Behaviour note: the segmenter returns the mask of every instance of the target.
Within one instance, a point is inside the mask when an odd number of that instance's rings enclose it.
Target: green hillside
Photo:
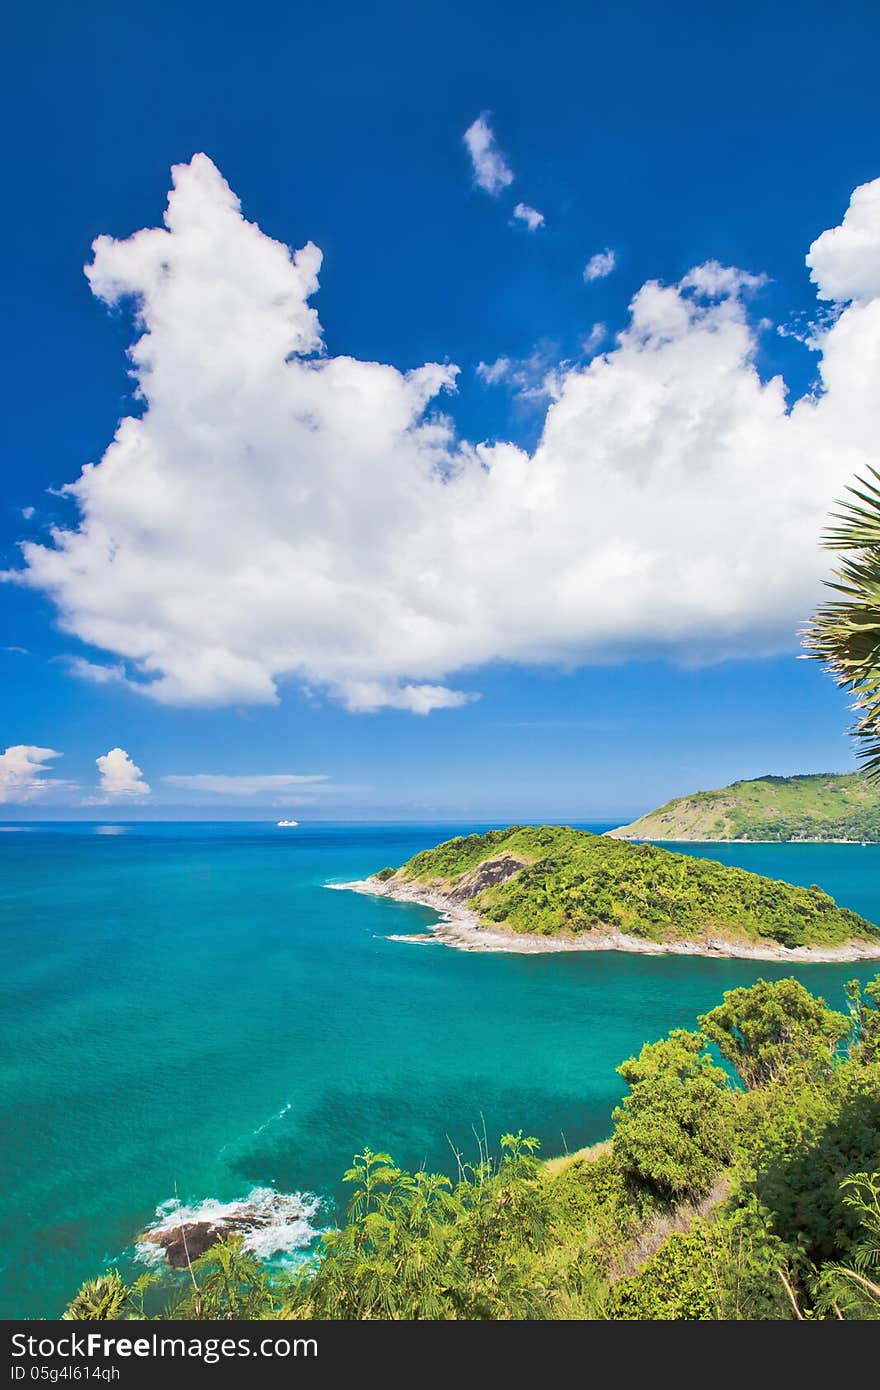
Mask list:
[[[386,869],[378,876],[391,886],[420,884],[442,894],[450,904],[467,903],[486,924],[500,924],[516,932],[549,935],[615,930],[658,943],[674,940],[703,941],[720,938],[779,944],[786,947],[836,946],[855,939],[880,944],[880,929],[835,903],[822,889],[796,887],[709,860],[698,859],[645,844],[634,845],[566,827],[516,827],[453,839],[417,855],[397,870]]]
[[[809,840],[880,842],[880,786],[857,773],[845,774],[817,774],[787,777],[767,776],[677,798],[611,833],[614,837],[640,840],[701,841],[749,840],[774,841]]]

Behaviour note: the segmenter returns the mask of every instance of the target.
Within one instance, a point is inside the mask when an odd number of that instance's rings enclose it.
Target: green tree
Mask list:
[[[628,1059],[617,1069],[632,1088],[612,1117],[616,1125],[613,1144],[614,1161],[625,1176],[663,1201],[702,1197],[708,1192],[730,1153],[733,1100],[725,1071],[713,1064],[705,1050],[705,1039],[702,1034],[675,1029],[666,1040],[644,1046],[638,1057]]]
[[[773,1082],[743,1094],[737,1106],[736,1143],[739,1170],[746,1185],[756,1191],[763,1206],[771,1212],[775,1231],[803,1254],[803,1260],[818,1263],[847,1258],[857,1235],[858,1219],[840,1195],[841,1178],[876,1167],[880,1129],[880,1065],[843,1060],[828,1073]]]
[[[815,997],[793,978],[774,982],[760,981],[748,988],[742,987],[726,992],[722,1004],[697,1020],[706,1035],[735,1068],[745,1086],[749,1089],[797,1074],[822,1071],[831,1065],[836,1049],[851,1030],[851,1022],[846,1016],[828,1008],[823,999]]]
[[[455,1281],[454,1256],[450,1241],[456,1219],[462,1215],[463,1204],[447,1176],[422,1172],[412,1174],[398,1167],[389,1154],[365,1150],[355,1158],[343,1178],[355,1188],[347,1208],[348,1222],[342,1229],[324,1234],[316,1261],[293,1279],[286,1306],[289,1316],[361,1320],[437,1318],[450,1316],[449,1287]]]
[[[277,1306],[274,1285],[265,1266],[256,1258],[243,1250],[243,1236],[231,1233],[218,1241],[189,1266],[189,1275],[192,1286],[191,1292],[174,1306],[173,1317],[195,1320],[252,1319],[272,1316]]]
[[[850,1176],[841,1183],[843,1202],[855,1212],[859,1220],[859,1235],[847,1263],[831,1263],[824,1266],[817,1281],[817,1303],[820,1308],[839,1317],[880,1320],[880,1172],[870,1173],[862,1172]]]

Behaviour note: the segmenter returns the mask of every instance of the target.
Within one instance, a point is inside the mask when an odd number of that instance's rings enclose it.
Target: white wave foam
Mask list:
[[[288,1258],[311,1244],[320,1231],[311,1224],[321,1205],[319,1197],[308,1193],[280,1193],[271,1188],[253,1188],[244,1198],[224,1203],[212,1197],[189,1206],[171,1198],[156,1209],[156,1221],[149,1225],[135,1248],[138,1256],[149,1264],[161,1263],[165,1255],[161,1237],[172,1237],[183,1225],[206,1223],[244,1236],[243,1248],[260,1259],[273,1260]]]

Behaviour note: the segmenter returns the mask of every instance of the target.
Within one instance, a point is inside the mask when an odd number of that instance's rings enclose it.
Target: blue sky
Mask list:
[[[874,73],[880,19],[874,6],[151,5],[148,14],[102,3],[77,12],[37,1],[5,19],[4,125],[11,214],[2,226],[7,346],[0,566],[21,571],[20,541],[49,547],[48,526],[77,529],[77,500],[56,496],[89,462],[99,464],[121,417],[145,416],[168,483],[189,466],[174,444],[221,429],[225,441],[231,416],[205,414],[208,389],[181,345],[205,321],[183,229],[176,231],[180,296],[154,302],[152,339],[172,383],[136,399],[127,355],[134,329],[131,300],[115,291],[109,252],[91,290],[82,269],[99,234],[121,239],[160,225],[173,166],[203,150],[260,227],[245,291],[236,266],[217,272],[214,293],[243,293],[261,280],[266,236],[297,249],[312,241],[324,255],[310,302],[341,382],[324,454],[309,456],[308,521],[298,503],[282,536],[312,556],[330,554],[338,588],[291,607],[248,605],[220,641],[204,595],[218,593],[216,571],[195,574],[190,626],[120,637],[137,626],[144,575],[156,575],[178,533],[145,493],[126,487],[125,540],[140,568],[111,613],[94,531],[84,558],[94,579],[87,596],[74,559],[61,580],[36,556],[29,583],[0,585],[3,748],[25,746],[63,753],[46,771],[9,781],[4,816],[270,815],[282,804],[301,817],[611,819],[734,777],[851,767],[845,700],[812,663],[797,660],[797,623],[807,617],[822,564],[805,539],[877,434],[868,403],[848,396],[856,359],[841,331],[830,347],[799,341],[849,305],[871,310],[880,231],[855,249],[838,240],[812,265],[804,259],[813,241],[842,222],[854,189],[880,176]],[[742,545],[704,543],[683,581],[675,568],[707,518],[723,538],[724,491],[687,517],[671,496],[700,466],[700,448],[644,481],[656,458],[674,453],[691,417],[707,440],[725,434],[727,453],[712,463],[706,489],[743,460],[729,528]],[[424,414],[395,436],[386,460],[360,417],[335,423],[371,377],[345,362],[388,364],[386,414],[410,409],[406,372],[431,363],[459,368],[453,393],[435,382]],[[236,404],[238,436],[215,476],[242,486],[253,448],[253,488],[263,490],[287,456],[284,434],[262,429],[280,361]],[[762,494],[778,447],[764,420],[780,373],[789,391],[784,412],[834,363],[822,422],[773,423],[787,462]],[[441,468],[464,476],[453,511],[432,526],[424,488],[408,514],[406,470],[442,452]],[[217,514],[211,542],[232,569],[249,544],[257,558],[280,541],[263,516],[239,533],[240,500]],[[481,114],[513,179],[493,192],[483,188],[462,137]],[[648,281],[678,286],[696,265],[737,266],[754,278],[710,287],[704,273],[658,307],[645,299],[635,328],[630,305]],[[776,570],[748,577],[750,535],[759,554],[772,547],[774,516],[796,512],[800,486],[808,502]],[[188,643],[224,646],[223,670],[196,692],[181,673]],[[710,334],[720,358],[711,380],[696,381],[691,411],[685,353]],[[100,792],[96,758],[120,747],[152,788],[148,797],[125,770]],[[556,492],[507,516],[517,480],[551,469]],[[323,777],[321,783],[241,784],[235,794],[164,778]],[[648,548],[654,555],[645,486],[657,488],[657,568],[664,584],[632,581]],[[582,382],[591,360],[631,332],[605,388]],[[223,201],[221,183],[190,189],[187,228]],[[211,512],[210,470],[188,477],[183,510]],[[373,468],[378,515],[352,500],[350,515],[335,515]],[[333,652],[325,601],[346,615],[346,653]],[[629,556],[622,578],[600,548],[612,533]],[[595,254],[613,251],[609,274],[586,281],[583,270]],[[338,455],[366,441],[350,475],[334,472]],[[419,434],[419,420],[448,420],[445,441]],[[104,492],[92,500],[103,527],[118,514]],[[268,300],[260,309],[259,344],[273,329]],[[540,211],[534,231],[513,212],[519,204]],[[687,328],[668,329],[666,315],[683,303]],[[127,265],[130,295],[150,273]],[[155,699],[144,681],[166,680],[169,694]],[[675,399],[666,416],[653,404],[657,390]],[[253,353],[222,365],[241,376]],[[171,566],[194,554],[189,532]],[[308,335],[305,301],[291,330]],[[404,540],[412,572],[396,574]],[[555,410],[547,462],[539,449]]]

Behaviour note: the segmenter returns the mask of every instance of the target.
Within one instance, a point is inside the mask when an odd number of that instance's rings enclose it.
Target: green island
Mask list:
[[[613,1114],[611,1137],[590,1149],[541,1162],[536,1140],[519,1130],[502,1136],[497,1149],[482,1140],[470,1159],[457,1153],[448,1173],[403,1170],[387,1152],[360,1151],[343,1177],[351,1195],[342,1226],[324,1232],[306,1263],[291,1272],[260,1262],[245,1250],[241,1234],[223,1234],[182,1273],[147,1274],[128,1284],[114,1268],[80,1287],[63,1316],[68,1319],[337,1319],[880,1320],[880,976],[865,987],[848,985],[848,1014],[835,1011],[792,978],[732,990],[689,1031],[680,1027],[617,1068],[628,1089]]]
[[[649,946],[748,954],[764,951],[771,958],[791,952],[852,951],[852,958],[880,954],[880,928],[837,903],[819,887],[798,887],[715,862],[646,844],[636,844],[560,826],[515,827],[455,838],[416,855],[398,869],[386,868],[356,888],[383,896],[418,901],[447,911],[453,920],[434,928],[439,937],[479,948],[480,932],[492,928],[491,947],[503,950],[502,931],[512,938],[552,939],[588,948]]]
[[[785,777],[769,776],[735,782],[726,787],[684,795],[609,833],[620,839],[667,841],[811,841],[880,843],[880,784],[860,773],[836,774],[827,773]]]

